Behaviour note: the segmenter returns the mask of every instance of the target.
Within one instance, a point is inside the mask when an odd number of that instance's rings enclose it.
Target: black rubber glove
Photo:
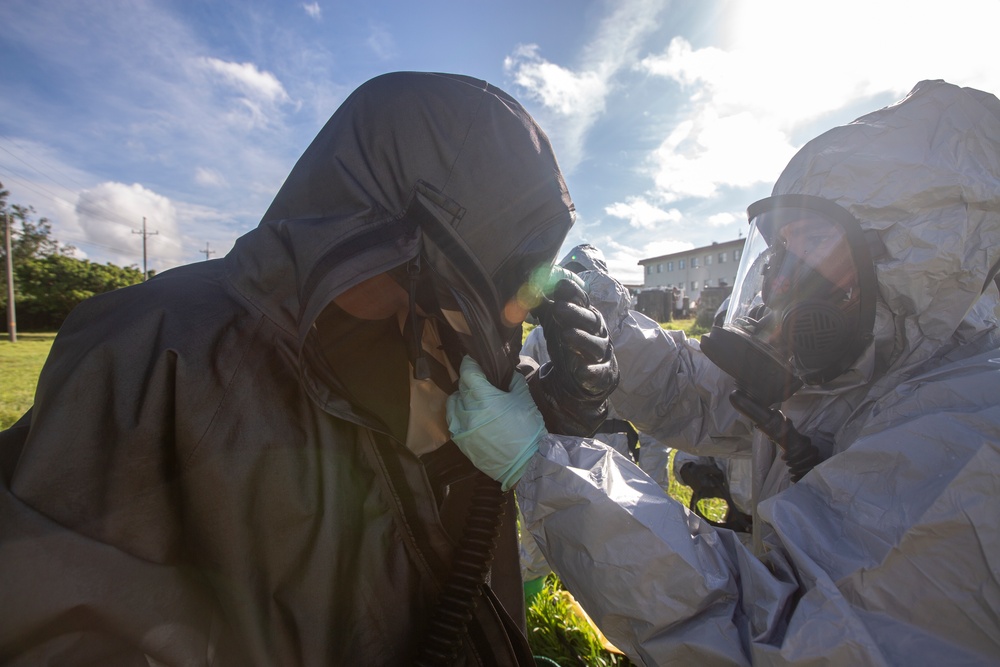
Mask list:
[[[608,398],[619,383],[619,371],[608,332],[600,312],[591,306],[586,292],[572,280],[561,280],[556,285],[550,298],[534,311],[542,327],[551,361],[543,365],[534,378],[529,378],[529,388],[550,432],[585,437],[592,435],[608,415]]]
[[[724,472],[715,463],[690,462],[683,464],[677,474],[681,482],[693,489],[689,505],[690,510],[714,526],[741,532],[752,532],[753,517],[739,510],[732,499]],[[711,520],[703,513],[699,505],[700,500],[717,498],[726,502],[726,514],[722,522]]]
[[[699,498],[726,498],[728,494],[727,483],[723,471],[713,463],[690,462],[683,464],[677,474],[682,483],[692,488],[693,495]]]

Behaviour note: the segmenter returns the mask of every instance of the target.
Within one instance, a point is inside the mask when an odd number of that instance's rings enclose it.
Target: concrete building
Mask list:
[[[695,303],[704,287],[733,286],[745,240],[742,238],[719,243],[714,242],[710,245],[642,260],[638,263],[644,267],[644,277],[643,290],[654,288],[680,288],[689,299],[691,304]]]

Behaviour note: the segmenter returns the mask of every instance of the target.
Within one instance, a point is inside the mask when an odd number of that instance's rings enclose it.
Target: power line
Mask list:
[[[68,200],[40,185],[31,183],[23,179],[8,172],[2,177],[15,181],[21,187],[31,190],[37,194],[44,196],[48,196],[54,199],[62,202],[75,209],[77,204]],[[114,224],[119,223],[129,224],[127,219],[102,207],[95,205],[95,208],[101,208],[117,219],[116,221],[99,215],[92,215],[95,219]]]
[[[114,251],[126,255],[131,255],[134,249],[124,249],[83,239],[78,239],[72,236],[67,237],[61,234],[61,239],[71,242],[75,250],[77,244],[82,245],[93,246]],[[24,232],[12,227],[10,231],[13,237],[23,236]],[[58,238],[57,241],[61,242]]]
[[[53,182],[56,186],[72,190],[49,174],[43,171],[23,158],[0,146],[0,149],[7,153],[42,176]],[[98,204],[91,204],[91,206],[102,210],[113,218],[117,218],[121,223],[130,224],[128,220],[116,212],[106,208]],[[63,175],[82,189],[85,190],[90,189],[90,186],[85,185],[46,162],[40,158],[37,158],[55,171]],[[17,144],[11,138],[5,138],[16,146]],[[59,197],[49,191],[50,196]],[[70,202],[65,202],[72,206],[76,206]],[[19,148],[24,149],[18,145]],[[106,220],[110,222],[113,220]]]
[[[33,154],[33,158],[44,164],[52,170],[60,174],[83,189],[87,189],[90,187],[78,181],[55,166],[45,160],[36,154]],[[3,137],[4,140],[14,145],[23,152],[28,152],[25,148],[19,144],[10,137]],[[54,180],[52,177],[45,174],[36,167],[31,167],[59,185],[62,185]],[[17,156],[13,156],[26,164],[27,162]],[[9,151],[5,151],[12,155]]]
[[[33,183],[24,177],[14,176],[12,172],[8,172],[13,179],[20,182],[21,186],[33,190],[39,194],[45,194],[64,203],[75,209],[77,205],[73,202],[58,195],[47,188],[37,183]],[[89,203],[90,207],[104,211],[111,218],[106,218],[99,215],[93,215],[97,219],[112,223],[118,222],[124,224],[129,224],[128,219],[116,212],[106,208],[99,204]],[[44,176],[60,187],[66,187],[40,171],[39,171]],[[39,169],[27,165],[36,171]],[[6,150],[1,146],[0,150]]]
[[[60,236],[65,240],[75,244],[96,246],[124,254],[131,254],[133,251],[106,245],[88,240],[76,238],[72,236],[67,237],[60,232]],[[43,194],[29,184],[23,182],[16,177],[10,177],[17,181],[19,186],[35,191],[38,194]],[[48,193],[53,197],[71,206],[75,206],[74,204],[52,193]],[[96,219],[111,223],[115,222],[98,216],[94,216]],[[16,235],[21,233],[18,229],[12,231]],[[8,176],[3,177],[8,179]]]

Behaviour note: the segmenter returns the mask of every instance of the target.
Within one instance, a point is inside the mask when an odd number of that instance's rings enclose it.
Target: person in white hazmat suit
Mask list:
[[[638,465],[665,489],[669,487],[669,449],[650,436],[637,432],[632,425],[618,415],[610,407],[607,418],[592,437],[613,448],[621,455],[634,460],[638,454]],[[577,275],[589,275],[593,272],[595,278],[603,278],[615,284],[620,284],[609,276],[606,260],[600,249],[590,244],[581,244],[572,248],[557,265]],[[520,561],[526,590],[538,590],[538,586],[531,587],[531,582],[547,575],[551,570],[530,534],[525,529],[520,536]],[[540,366],[550,361],[544,327],[536,326],[528,333],[519,355],[531,358]]]
[[[648,435],[636,432],[635,428],[612,409],[595,436],[623,455],[637,461],[639,466],[666,489],[668,485],[668,462],[669,448]],[[603,253],[599,248],[587,243],[573,247],[559,263],[562,268],[593,280],[606,280],[615,285],[621,284],[610,276]],[[550,360],[543,326],[536,326],[528,334],[523,344],[520,354],[534,359],[540,366]]]
[[[758,428],[753,445],[754,541],[746,548],[731,531],[713,528],[671,499],[636,466],[589,440],[547,434],[529,404],[483,383],[473,363],[465,359],[459,391],[448,399],[452,437],[480,469],[495,476],[510,468],[521,475],[516,488],[527,523],[553,568],[610,640],[639,664],[983,665],[1000,663],[1000,517],[1000,340],[996,319],[1000,257],[1000,100],[990,94],[937,81],[921,81],[903,100],[822,134],[798,151],[775,183],[772,197],[749,208],[751,225],[726,321],[702,339],[701,349],[646,331],[644,350],[627,349],[622,330],[635,326],[626,309],[604,312],[622,372],[616,409],[654,436],[657,424],[700,431],[719,443],[752,414]],[[628,370],[638,353],[660,360],[643,379]],[[707,352],[728,374],[706,360]],[[792,451],[783,453],[771,437]]]

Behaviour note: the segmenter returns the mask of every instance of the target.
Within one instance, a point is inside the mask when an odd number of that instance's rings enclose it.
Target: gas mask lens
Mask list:
[[[874,318],[874,269],[865,237],[857,220],[847,211],[832,202],[814,197],[787,194],[760,201],[749,208],[750,228],[725,321],[706,336],[711,339],[705,349],[707,355],[748,390],[756,387],[757,394],[769,400],[783,400],[801,384],[821,384],[844,372],[869,342]],[[719,347],[724,341],[727,348],[743,349],[734,354]],[[774,386],[758,386],[763,379]]]
[[[796,375],[805,376],[821,370],[832,359],[840,357],[848,341],[848,334],[855,328],[860,306],[858,273],[853,264],[850,246],[842,229],[838,225],[805,210],[782,211],[795,219],[763,233],[754,220],[750,235],[761,240],[757,256],[750,259],[745,281],[731,303],[726,325],[739,329],[770,349],[779,360],[794,369]]]

